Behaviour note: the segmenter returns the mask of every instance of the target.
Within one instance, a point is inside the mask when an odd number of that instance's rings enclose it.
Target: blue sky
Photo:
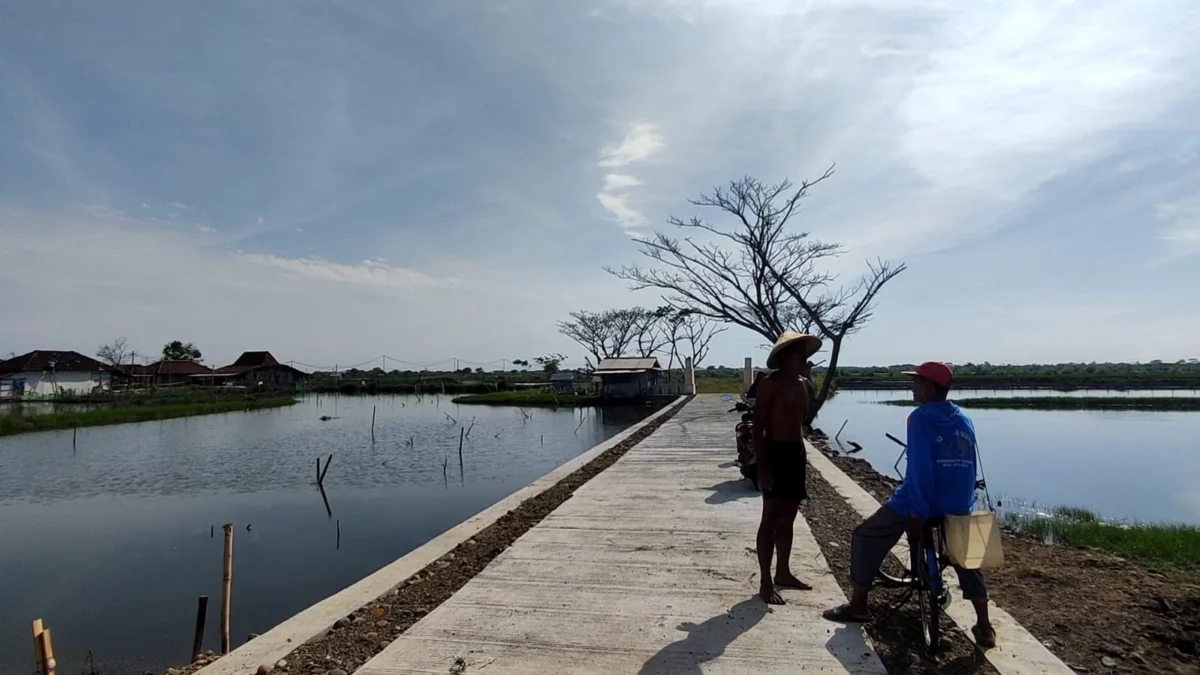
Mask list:
[[[657,303],[655,294],[633,293],[601,268],[640,261],[632,236],[664,228],[667,215],[693,216],[686,199],[743,173],[766,179],[815,177],[836,161],[836,176],[814,189],[796,225],[849,249],[834,269],[849,279],[876,255],[907,262],[910,269],[884,291],[875,322],[846,346],[844,360],[856,364],[944,360],[1008,362],[1177,359],[1198,356],[1200,305],[1200,5],[1189,1],[1050,2],[695,0],[169,3],[117,1],[101,3],[6,3],[0,11],[0,311],[6,318],[0,352],[62,347],[88,352],[118,334],[150,353],[172,338],[196,341],[211,362],[228,362],[244,349],[271,349],[279,358],[321,365],[362,361],[383,353],[421,365],[455,357],[477,364],[561,350],[578,363],[584,354],[553,328],[568,311]],[[761,353],[758,337],[735,328],[719,337],[708,362],[733,364]]]

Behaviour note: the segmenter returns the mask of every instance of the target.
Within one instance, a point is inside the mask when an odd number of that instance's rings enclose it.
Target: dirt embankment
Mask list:
[[[1049,545],[1023,534],[1006,531],[1003,535],[1006,567],[988,574],[989,593],[995,601],[1075,671],[1082,673],[1200,673],[1200,580],[1155,571],[1096,550]],[[899,612],[882,622],[877,619],[871,632],[891,672],[970,673],[994,672],[989,665],[966,657],[956,639],[948,656],[933,665],[904,644],[920,644],[919,623],[914,610],[911,617]],[[813,470],[810,486],[811,501],[804,510],[840,583],[847,584],[849,532],[861,519]],[[832,456],[833,463],[881,502],[889,497],[899,482],[876,471],[865,460]],[[886,595],[875,593],[873,615],[881,616]],[[822,517],[836,521],[832,529],[820,523]],[[887,627],[879,623],[911,625]],[[813,439],[820,447],[823,438]]]

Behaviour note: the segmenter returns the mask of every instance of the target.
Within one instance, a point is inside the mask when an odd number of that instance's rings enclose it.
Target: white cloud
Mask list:
[[[621,168],[646,161],[665,149],[666,145],[655,125],[643,122],[631,125],[626,135],[620,143],[603,149],[597,166],[610,169]],[[601,205],[615,217],[621,228],[627,231],[635,231],[646,223],[645,216],[631,205],[632,198],[627,189],[643,185],[638,178],[627,173],[611,172],[605,175],[603,188],[596,196]]]
[[[195,208],[194,206],[177,202],[171,202],[167,205],[170,207],[177,210],[189,210]]]
[[[609,191],[619,190],[642,185],[641,181],[633,176],[625,174],[610,173],[605,176],[604,190]]]
[[[271,267],[314,279],[331,282],[406,289],[426,288],[441,285],[457,285],[460,281],[454,278],[438,279],[416,270],[390,266],[386,261],[375,259],[365,260],[358,264],[349,264],[326,261],[318,258],[286,258],[268,254],[239,253],[240,258],[255,264]]]
[[[264,216],[259,215],[256,219],[257,223],[261,225],[265,224],[266,220]]]
[[[653,124],[642,122],[633,124],[620,144],[608,147],[602,151],[599,166],[606,168],[618,168],[645,161],[656,155],[665,148],[665,142]]]

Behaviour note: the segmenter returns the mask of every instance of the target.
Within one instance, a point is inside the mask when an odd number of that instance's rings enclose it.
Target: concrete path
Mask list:
[[[802,516],[796,522],[793,570],[816,587],[812,592],[784,592],[789,605],[769,610],[756,596],[758,578],[753,546],[761,502],[731,464],[734,454],[731,406],[715,395],[699,397],[531,530],[456,594],[360,669],[360,675],[438,674],[484,672],[488,675],[667,673],[674,675],[703,674],[885,673],[861,630],[823,622],[819,612],[845,600]]]

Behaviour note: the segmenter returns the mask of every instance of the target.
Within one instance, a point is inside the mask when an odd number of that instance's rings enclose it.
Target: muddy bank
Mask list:
[[[989,591],[993,599],[1077,673],[1200,673],[1200,579],[1161,573],[1096,550],[1049,545],[1023,534],[1005,531],[1003,537],[1007,566],[988,574]],[[837,466],[882,503],[899,482],[876,471],[863,459],[832,457]],[[856,516],[853,524],[839,524],[841,549],[848,547],[850,529],[860,520]],[[937,668],[923,673],[992,672],[987,670],[957,670]],[[815,498],[807,508],[826,509],[821,504],[829,498]],[[850,507],[834,493],[837,502]],[[809,519],[816,534],[818,524]],[[919,633],[914,632],[916,643],[920,642]],[[912,625],[917,627],[915,611]]]
[[[573,495],[575,490],[608,467],[670,419],[683,407],[684,403],[647,424],[629,437],[542,493],[527,500],[473,537],[411,577],[386,594],[338,621],[332,629],[301,645],[276,664],[265,664],[260,673],[269,670],[281,674],[324,675],[329,672],[339,675],[352,673],[436,607],[448,599],[516,540]],[[194,666],[167,670],[167,675],[187,675],[200,667]]]

